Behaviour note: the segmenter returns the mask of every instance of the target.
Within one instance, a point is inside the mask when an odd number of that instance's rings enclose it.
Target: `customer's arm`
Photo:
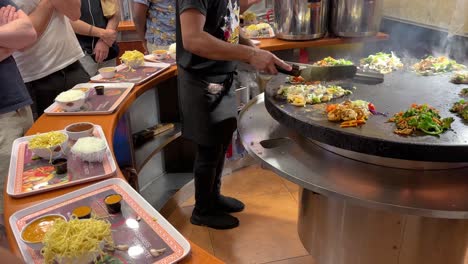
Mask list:
[[[54,9],[53,5],[51,4],[50,0],[41,0],[37,6],[29,15],[29,17],[36,31],[38,38],[45,32],[52,16]]]
[[[57,11],[63,14],[73,21],[80,19],[81,15],[81,0],[50,0],[51,3]]]
[[[251,6],[258,3],[262,2],[262,0],[240,0],[240,12],[242,13],[246,11]]]
[[[36,38],[36,32],[29,18],[23,11],[19,10],[12,6],[8,6],[0,8],[0,47],[5,48],[8,50],[18,50],[30,45],[35,42]],[[7,52],[4,49],[3,53]]]
[[[205,24],[206,18],[198,9],[190,8],[182,12],[180,16],[182,39],[184,48],[192,53],[205,58],[213,60],[223,60],[232,61],[237,60],[246,62],[252,65],[258,70],[276,74],[277,72],[275,65],[277,65],[287,70],[290,70],[290,66],[268,51],[257,49],[253,47],[242,45],[232,44],[218,39],[203,30]]]
[[[146,29],[146,24],[147,14],[149,3],[147,0],[133,0],[133,18],[135,25],[138,39],[142,41],[145,48],[147,50],[145,37]]]

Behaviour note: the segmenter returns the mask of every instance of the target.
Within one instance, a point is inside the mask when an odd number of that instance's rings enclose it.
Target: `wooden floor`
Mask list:
[[[245,211],[233,215],[240,219],[240,226],[236,229],[220,231],[204,227],[191,225],[189,221],[194,202],[193,196],[178,207],[167,219],[185,236],[193,242],[227,263],[254,263],[297,264],[305,263],[314,264],[313,258],[309,255],[302,245],[297,234],[296,228],[298,209],[297,203],[298,187],[267,170],[261,169],[257,164],[223,177],[222,193],[242,200],[246,205]]]

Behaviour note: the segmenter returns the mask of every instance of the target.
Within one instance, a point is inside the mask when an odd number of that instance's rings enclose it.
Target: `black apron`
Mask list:
[[[183,137],[191,140],[200,145],[214,145],[223,143],[226,137],[231,137],[236,128],[237,122],[237,111],[235,91],[233,84],[233,79],[234,73],[215,75],[203,76],[186,71],[182,67],[178,67],[178,80],[179,106],[181,111],[182,127],[182,131]],[[219,129],[221,125],[224,129]]]

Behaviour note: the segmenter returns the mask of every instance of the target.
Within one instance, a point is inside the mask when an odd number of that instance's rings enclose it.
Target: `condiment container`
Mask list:
[[[106,196],[104,200],[106,207],[109,213],[112,214],[120,213],[121,211],[121,206],[122,196],[119,194],[112,194],[107,196]]]
[[[59,158],[52,161],[52,165],[54,166],[56,173],[57,174],[63,174],[67,173],[67,159],[63,158]]]
[[[94,129],[94,125],[93,123],[86,122],[82,122],[78,123],[74,123],[69,125],[64,129],[71,140],[77,140],[80,138],[85,137],[92,136],[93,131]]]
[[[104,95],[104,86],[100,85],[102,86],[95,86],[94,88],[96,92],[97,95]]]
[[[81,206],[76,208],[72,211],[72,215],[79,219],[89,219],[91,216],[92,211],[91,207],[87,206]]]

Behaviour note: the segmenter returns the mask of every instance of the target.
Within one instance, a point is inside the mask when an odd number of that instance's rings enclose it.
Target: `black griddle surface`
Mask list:
[[[344,149],[377,156],[410,160],[448,162],[468,162],[468,125],[459,117],[449,111],[454,102],[462,99],[458,94],[466,85],[457,85],[449,82],[451,74],[447,74],[432,76],[420,76],[413,72],[399,71],[385,75],[384,83],[375,85],[353,84],[356,88],[351,95],[330,101],[330,103],[339,103],[347,99],[354,100],[360,99],[374,103],[378,112],[388,113],[388,117],[378,115],[370,117],[366,124],[357,128],[340,128],[340,123],[329,122],[326,117],[325,108],[326,104],[310,105],[303,107],[297,107],[289,104],[285,101],[276,97],[276,92],[285,80],[285,75],[277,75],[269,83],[266,90],[265,106],[272,117],[285,126],[295,130],[301,134],[317,141]],[[411,136],[401,136],[394,134],[395,124],[386,121],[395,113],[407,110],[413,103],[420,104],[426,103],[438,109],[442,117],[453,117],[452,129],[438,136],[431,136],[418,132]]]

